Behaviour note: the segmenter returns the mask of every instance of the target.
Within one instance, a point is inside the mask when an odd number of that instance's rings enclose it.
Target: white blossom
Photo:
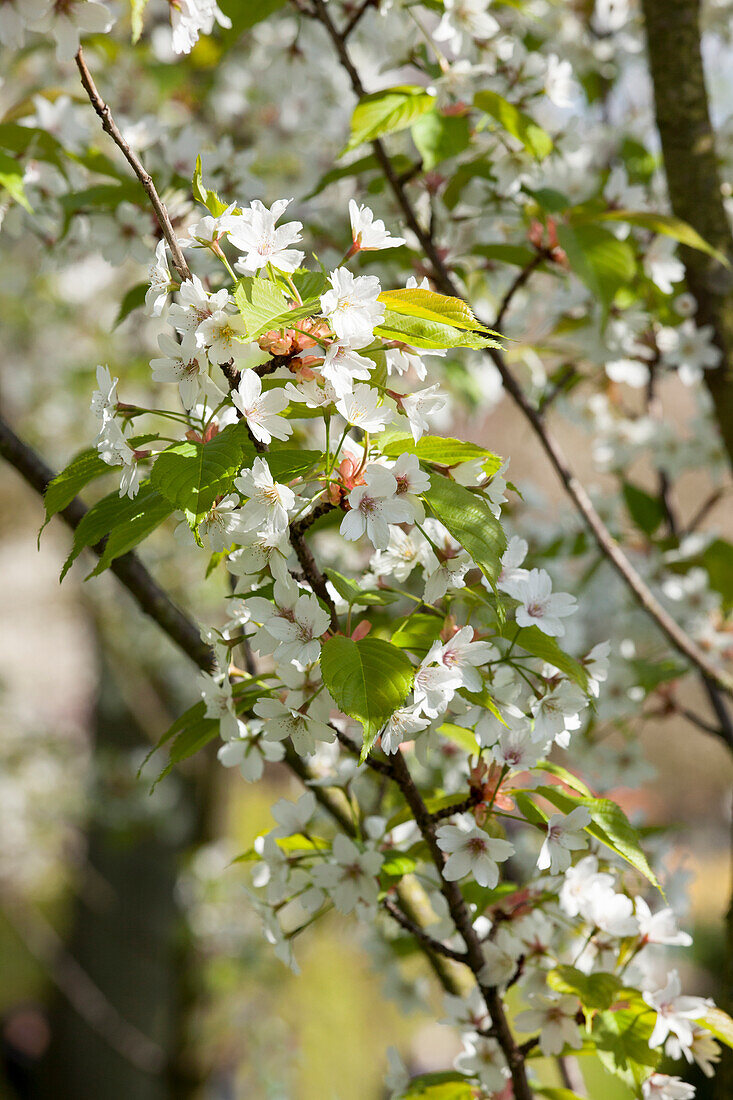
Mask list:
[[[546,634],[553,636],[562,636],[566,631],[561,619],[577,611],[577,603],[574,597],[566,593],[552,593],[552,579],[544,569],[532,569],[523,577],[516,577],[503,585],[503,590],[513,598],[518,600],[520,605],[515,612],[516,622],[521,627],[536,626]]]
[[[570,852],[587,847],[588,839],[583,829],[591,823],[591,816],[586,806],[578,806],[567,815],[561,814],[551,814],[547,824],[547,834],[536,864],[541,871],[549,868],[551,874],[556,874],[567,869],[571,860]]]
[[[514,854],[514,847],[510,842],[493,837],[475,825],[467,830],[458,826],[444,825],[437,830],[436,837],[438,845],[443,852],[449,854],[442,873],[448,881],[460,880],[470,873],[480,886],[493,889],[497,885],[499,877],[498,863],[504,861]]]
[[[232,219],[229,235],[232,245],[243,253],[235,265],[237,271],[245,275],[253,275],[269,265],[277,270],[292,274],[300,265],[304,257],[304,252],[289,247],[301,240],[302,223],[298,221],[290,222],[278,227],[276,223],[293,200],[282,199],[275,201],[270,209],[258,200],[253,200],[249,209],[244,209],[239,217]]]
[[[278,387],[263,392],[261,379],[254,370],[247,369],[242,371],[239,383],[236,390],[232,391],[232,399],[236,407],[240,411],[255,439],[262,443],[269,444],[273,437],[279,440],[286,440],[292,433],[292,424],[280,415],[289,403],[287,395]]]
[[[373,340],[373,330],[383,319],[386,307],[377,300],[381,291],[379,280],[374,276],[355,276],[345,268],[338,268],[330,273],[329,280],[332,288],[321,295],[321,307],[324,314],[328,316],[338,340],[354,348],[364,347]]]
[[[349,202],[349,211],[354,249],[364,251],[398,247],[405,244],[405,240],[398,237],[391,237],[382,220],[375,220],[372,210],[364,205],[359,206],[352,198]]]

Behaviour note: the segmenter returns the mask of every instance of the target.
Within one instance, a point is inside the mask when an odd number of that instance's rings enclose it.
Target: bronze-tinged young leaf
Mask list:
[[[320,660],[324,683],[342,712],[363,723],[364,733],[361,761],[365,759],[378,734],[393,713],[405,703],[414,679],[413,665],[403,651],[383,640],[368,638],[356,641],[337,635],[326,641],[322,648]]]

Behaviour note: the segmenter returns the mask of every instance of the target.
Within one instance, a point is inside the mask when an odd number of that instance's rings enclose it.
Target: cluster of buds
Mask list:
[[[300,323],[301,327],[297,329],[273,330],[267,332],[258,338],[258,344],[261,349],[274,356],[288,355],[298,355],[305,350],[316,346],[319,340],[323,340],[331,336],[330,328],[326,321],[317,319],[305,318]]]

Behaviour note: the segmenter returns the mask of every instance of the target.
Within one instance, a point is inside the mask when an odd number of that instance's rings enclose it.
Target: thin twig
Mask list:
[[[416,939],[423,943],[428,950],[457,962],[467,964],[466,953],[452,949],[430,935],[411,920],[402,911],[389,897],[385,897],[381,903],[390,916]]]
[[[362,18],[370,7],[378,8],[381,0],[364,0],[353,14],[341,32],[344,40],[348,39]]]
[[[174,266],[183,280],[191,280],[191,273],[178,241],[167,210],[158,193],[152,178],[115,123],[109,107],[100,95],[86,63],[81,46],[75,58],[81,77],[81,82],[94,109],[101,120],[103,129],[107,132],[126,158],[149,198],[161,230],[169,246]]]

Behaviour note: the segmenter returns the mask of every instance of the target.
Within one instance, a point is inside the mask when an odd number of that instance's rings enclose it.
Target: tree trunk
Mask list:
[[[708,243],[733,262],[733,237],[723,201],[702,62],[699,20],[700,0],[642,0],[656,113],[671,204],[674,214],[692,226]],[[705,371],[705,380],[713,400],[717,422],[729,457],[733,465],[733,271],[705,253],[683,246],[680,253],[685,265],[688,286],[697,301],[697,324],[712,325],[722,356],[720,367]]]

